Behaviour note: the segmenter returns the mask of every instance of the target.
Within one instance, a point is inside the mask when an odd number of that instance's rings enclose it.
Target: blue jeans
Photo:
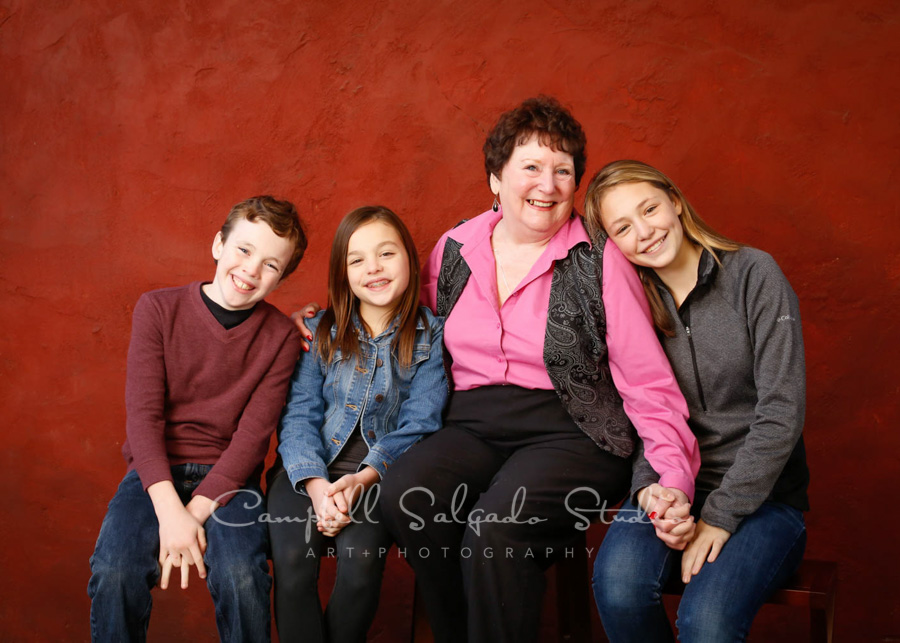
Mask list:
[[[158,582],[159,526],[150,497],[144,490],[137,472],[132,470],[124,478],[109,505],[91,561],[92,575],[87,589],[91,600],[91,628],[93,641],[145,641],[152,603],[151,590]],[[258,520],[265,510],[258,484],[248,482],[245,493],[237,494],[204,524],[208,544],[204,559],[208,572],[207,584],[214,603],[219,636],[222,641],[270,641],[270,600],[271,578],[268,572],[266,525]],[[186,464],[172,467],[175,488],[186,505],[191,495],[213,465]],[[176,569],[169,591],[177,591],[179,573]],[[196,581],[195,570],[191,570],[192,582]]]
[[[680,641],[719,643],[744,640],[756,614],[769,595],[788,580],[801,562],[805,548],[806,534],[802,511],[780,503],[764,503],[757,511],[743,520],[713,563],[706,563],[686,587],[679,606],[676,624]],[[647,518],[640,522],[614,522],[605,537],[595,561],[593,583],[594,595],[604,628],[612,643],[673,641],[673,634],[662,601],[662,590],[671,574],[681,576],[681,552],[670,549],[658,539]],[[626,503],[620,516],[626,519],[637,514],[634,505]],[[693,512],[697,517],[702,504],[695,502]]]

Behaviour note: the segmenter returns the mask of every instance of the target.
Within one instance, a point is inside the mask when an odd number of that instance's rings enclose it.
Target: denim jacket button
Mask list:
[[[383,360],[380,358],[379,357],[376,361],[376,366],[379,367],[383,366]]]
[[[376,434],[374,430],[369,430],[367,433],[367,434],[370,439],[374,439],[376,438]]]
[[[380,403],[381,402],[383,401],[384,397],[382,394],[377,394],[375,397],[375,401]]]

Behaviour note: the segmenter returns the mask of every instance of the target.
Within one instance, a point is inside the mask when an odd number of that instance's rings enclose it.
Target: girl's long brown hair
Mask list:
[[[338,348],[346,359],[352,356],[358,360],[360,352],[357,331],[352,321],[353,313],[358,312],[359,300],[350,290],[347,272],[347,256],[350,237],[360,227],[376,221],[382,221],[395,229],[401,238],[409,260],[409,285],[391,313],[391,318],[397,318],[397,327],[392,343],[392,349],[402,367],[409,367],[412,360],[418,318],[427,321],[419,309],[420,276],[418,255],[411,235],[402,220],[391,210],[382,206],[363,206],[348,213],[340,223],[334,237],[330,259],[328,285],[328,306],[318,326],[316,341],[316,348],[326,362],[331,363]],[[336,330],[333,339],[330,331],[332,327]]]
[[[612,188],[623,183],[646,182],[665,192],[676,203],[682,203],[682,212],[680,218],[686,239],[704,248],[719,262],[715,250],[734,251],[740,248],[740,244],[718,233],[702,220],[675,184],[663,173],[650,165],[634,160],[619,160],[606,165],[593,177],[587,189],[585,200],[585,221],[589,232],[596,241],[603,242],[607,234],[602,225],[600,204],[605,193]],[[675,336],[674,324],[662,300],[651,268],[636,266],[640,278],[649,302],[655,326],[666,336]]]

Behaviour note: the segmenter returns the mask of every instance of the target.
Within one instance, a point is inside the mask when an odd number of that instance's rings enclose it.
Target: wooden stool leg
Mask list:
[[[833,637],[834,605],[834,594],[830,593],[827,598],[824,605],[811,602],[810,607],[810,640],[814,643],[832,643]]]

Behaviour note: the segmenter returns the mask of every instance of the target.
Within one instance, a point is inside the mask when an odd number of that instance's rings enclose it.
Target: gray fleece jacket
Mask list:
[[[805,367],[798,299],[771,255],[753,248],[743,247],[735,252],[720,252],[721,268],[707,251],[702,252],[696,286],[677,311],[671,295],[659,281],[659,291],[676,325],[676,337],[660,337],[690,410],[689,424],[698,439],[702,464],[697,479],[698,498],[709,492],[700,514],[703,521],[733,533],[744,517],[753,513],[766,501],[782,502],[804,511],[808,509],[807,489],[809,477],[801,434],[805,410]],[[659,479],[640,451],[635,459],[632,493]]]

